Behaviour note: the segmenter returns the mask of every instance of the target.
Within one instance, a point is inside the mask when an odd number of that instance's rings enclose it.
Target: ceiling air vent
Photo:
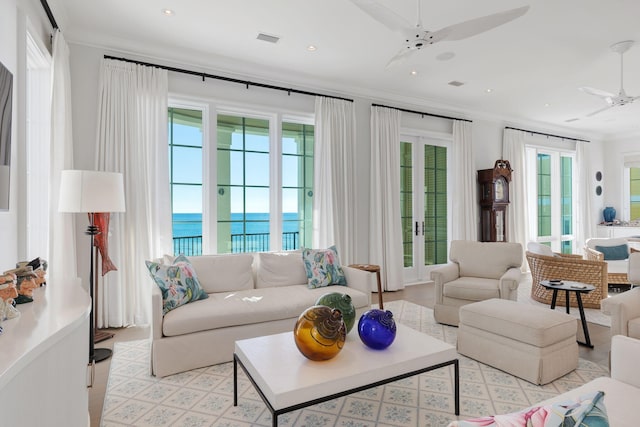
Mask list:
[[[270,35],[263,33],[259,33],[257,37],[258,40],[260,40],[272,43],[276,43],[278,42],[280,38],[276,36]]]
[[[455,87],[459,87],[465,84],[462,82],[453,80],[453,81],[448,82],[448,85],[455,86]]]

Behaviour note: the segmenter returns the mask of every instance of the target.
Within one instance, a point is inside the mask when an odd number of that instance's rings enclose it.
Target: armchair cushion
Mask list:
[[[460,276],[477,277],[491,279],[500,279],[503,274],[510,268],[515,267],[520,267],[522,263],[522,246],[518,243],[506,243],[463,241],[451,241],[450,256],[450,260],[455,263],[459,264]]]
[[[600,252],[603,253],[605,261],[614,260],[624,260],[628,258],[629,254],[629,248],[627,244],[621,244],[623,245],[609,246],[604,246],[596,245],[595,249]]]
[[[493,298],[500,298],[500,293],[495,280],[490,279],[462,277],[458,279],[447,283],[443,289],[443,296],[446,298],[451,298],[472,301],[480,301]]]

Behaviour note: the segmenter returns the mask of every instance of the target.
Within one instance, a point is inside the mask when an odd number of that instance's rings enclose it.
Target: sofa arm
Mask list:
[[[501,277],[499,281],[500,295],[502,299],[511,299],[516,300],[517,293],[516,292],[518,287],[521,280],[522,274],[520,268],[513,267],[507,270]]]
[[[449,263],[435,269],[431,271],[430,276],[433,281],[435,285],[434,289],[435,295],[435,302],[440,305],[443,301],[443,287],[445,283],[452,281],[459,278],[459,264],[455,263]]]
[[[628,336],[628,321],[634,318],[640,317],[640,288],[636,288],[602,300],[601,305],[602,312],[611,316],[611,335],[623,335]]]
[[[640,387],[640,372],[637,361],[640,357],[640,340],[620,335],[616,335],[612,337],[611,348],[611,378],[618,380],[636,387]]]
[[[342,266],[347,282],[347,286],[351,288],[356,289],[366,294],[368,298],[368,305],[371,306],[371,294],[374,287],[374,282],[377,276],[373,273],[347,266]]]
[[[152,291],[152,306],[151,321],[152,339],[158,339],[162,337],[163,308],[162,294],[159,288],[154,284]]]

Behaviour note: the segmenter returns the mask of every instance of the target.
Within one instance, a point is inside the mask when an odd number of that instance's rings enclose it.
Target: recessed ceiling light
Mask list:
[[[486,93],[491,93],[492,91],[492,89],[490,88],[488,88],[486,89],[485,90]]]
[[[164,8],[166,9],[162,9],[162,11],[163,15],[167,16],[171,16],[175,15],[175,12],[173,10]]]
[[[410,73],[410,75],[415,76],[419,73],[418,72],[417,70],[411,70]]]
[[[312,52],[317,50],[317,47],[314,45],[309,45],[307,48],[308,51]]]
[[[436,59],[442,61],[446,61],[451,59],[455,57],[455,53],[453,52],[443,52],[436,56]]]
[[[550,107],[551,104],[547,103],[546,104],[545,102],[544,107]]]

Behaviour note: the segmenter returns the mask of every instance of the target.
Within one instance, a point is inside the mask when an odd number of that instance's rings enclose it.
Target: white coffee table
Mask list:
[[[234,355],[234,406],[237,406],[237,364],[241,366],[272,414],[272,426],[276,427],[278,415],[432,370],[450,365],[454,365],[454,396],[455,414],[459,416],[459,368],[458,355],[454,346],[397,323],[397,336],[391,346],[384,350],[372,350],[362,343],[355,329],[349,333],[344,348],[334,359],[318,362],[307,359],[297,349],[292,332],[236,341]]]

